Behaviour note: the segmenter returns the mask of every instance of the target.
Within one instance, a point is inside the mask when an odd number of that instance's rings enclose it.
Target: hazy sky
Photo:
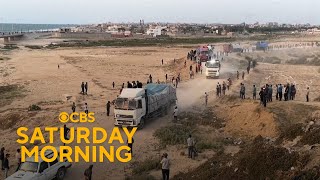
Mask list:
[[[81,24],[107,22],[138,22],[143,19],[147,22],[186,22],[209,23],[237,23],[246,22],[250,23],[258,21],[261,22],[301,23],[320,24],[320,0],[0,0],[0,22],[31,23],[68,23]]]

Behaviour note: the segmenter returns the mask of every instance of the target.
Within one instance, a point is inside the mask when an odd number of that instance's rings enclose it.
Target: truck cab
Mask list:
[[[220,74],[220,62],[221,61],[217,60],[212,59],[214,60],[207,61],[205,65],[206,67],[206,77],[209,78],[218,78]]]
[[[146,100],[145,95],[146,97],[145,90],[142,88],[128,88],[123,90],[121,94],[115,101],[115,106],[114,113],[115,123],[113,123],[117,126],[128,126],[137,127],[140,123],[141,118],[143,118],[146,114]]]

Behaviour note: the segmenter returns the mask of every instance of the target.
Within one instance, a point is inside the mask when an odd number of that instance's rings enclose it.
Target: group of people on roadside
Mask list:
[[[82,82],[81,85],[81,93],[84,94],[82,95],[87,94],[88,90],[88,83],[86,82],[87,83]]]
[[[3,146],[0,150],[0,156],[1,166],[1,170],[4,171],[4,178],[5,180],[8,176],[8,172],[10,168],[9,157],[10,159],[10,154],[6,152],[5,146],[4,148]],[[15,171],[18,171],[20,167],[21,163],[21,152],[20,148],[18,149],[17,150],[15,156],[17,163],[17,167]]]

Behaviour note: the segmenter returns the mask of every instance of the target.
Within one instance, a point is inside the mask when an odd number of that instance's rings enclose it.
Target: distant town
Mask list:
[[[153,37],[184,37],[223,36],[235,37],[240,36],[247,36],[251,34],[270,34],[275,33],[284,34],[307,33],[311,34],[320,33],[320,27],[309,24],[282,24],[275,22],[271,22],[262,24],[258,22],[251,24],[242,23],[240,24],[202,24],[170,23],[145,23],[143,19],[138,23],[107,23],[87,25],[82,25],[74,27],[62,28],[55,34],[56,37],[67,38],[97,38],[101,39],[114,38],[121,38],[132,37],[136,38]]]

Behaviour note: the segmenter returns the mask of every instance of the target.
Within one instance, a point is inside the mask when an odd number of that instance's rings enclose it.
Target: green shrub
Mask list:
[[[132,172],[132,173],[136,175],[137,174],[142,174],[155,169],[160,169],[161,167],[160,160],[155,158],[149,158],[141,162],[135,162],[134,165]]]
[[[39,111],[42,109],[37,105],[34,104],[29,106],[28,111]]]
[[[163,145],[170,145],[185,144],[187,138],[191,133],[192,135],[194,130],[191,127],[182,125],[181,126],[177,125],[173,125],[175,126],[169,126],[158,129],[155,131],[154,136],[158,138],[160,140],[160,144]]]

